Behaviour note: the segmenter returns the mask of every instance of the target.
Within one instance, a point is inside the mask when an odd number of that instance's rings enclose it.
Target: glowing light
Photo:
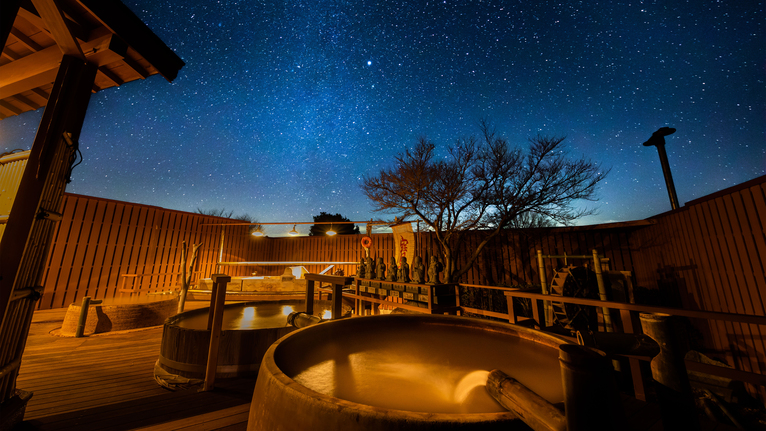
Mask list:
[[[327,320],[331,319],[332,317],[332,311],[330,310],[325,310],[322,315],[321,318]]]
[[[242,328],[246,327],[250,327],[255,319],[256,315],[256,311],[255,307],[246,307],[242,309],[240,319],[235,319],[232,323],[234,327]]]
[[[251,235],[258,237],[259,237],[263,236],[263,232],[259,231],[253,231]]]
[[[453,398],[455,403],[464,403],[473,389],[480,386],[486,386],[489,374],[489,372],[484,370],[478,370],[468,374],[462,378],[455,388]]]
[[[282,307],[282,314],[286,316],[289,316],[293,311],[294,313],[294,309],[292,306],[286,305]]]

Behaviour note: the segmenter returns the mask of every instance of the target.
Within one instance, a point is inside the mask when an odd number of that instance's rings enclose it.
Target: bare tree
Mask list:
[[[192,245],[192,254],[190,262],[187,257],[188,251],[185,240],[182,241],[181,260],[181,291],[179,295],[179,299],[177,313],[180,313],[184,311],[186,297],[192,280],[198,254],[198,250],[203,244],[201,243]],[[188,272],[187,269],[187,262],[188,264]]]
[[[481,135],[458,140],[448,151],[446,158],[436,158],[434,144],[424,138],[420,139],[414,149],[396,155],[393,168],[381,170],[378,176],[364,178],[360,186],[377,211],[404,213],[402,217],[417,216],[435,233],[443,254],[446,282],[456,281],[469,270],[487,243],[504,229],[526,224],[533,219],[538,226],[543,219],[566,225],[580,217],[594,213],[592,209],[576,208],[574,202],[580,200],[595,200],[596,185],[609,173],[599,165],[583,158],[571,159],[562,146],[563,138],[538,136],[529,140],[528,151],[513,148],[486,123],[481,122]],[[461,267],[457,268],[456,252],[461,246],[466,231],[484,231],[486,235]]]
[[[233,210],[227,212],[224,208],[218,209],[214,209],[204,210],[200,208],[197,208],[197,213],[200,214],[210,216],[225,218],[247,222],[251,223],[249,230],[251,233],[257,231],[263,232],[263,225],[259,224],[256,218],[253,217],[246,213],[240,214],[242,215],[235,216]]]

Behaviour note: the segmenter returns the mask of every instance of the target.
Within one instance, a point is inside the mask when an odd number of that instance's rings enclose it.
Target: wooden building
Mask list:
[[[171,82],[185,63],[119,0],[3,0],[0,4],[0,41],[3,47],[0,59],[0,119],[45,107],[43,115],[23,172],[18,180],[18,191],[8,214],[0,214],[0,220],[5,226],[0,247],[0,386],[0,420],[11,424],[25,403],[24,396],[17,391],[15,383],[34,307],[41,292],[47,254],[54,229],[61,218],[59,213],[72,161],[71,156],[75,153],[91,93],[157,74]]]

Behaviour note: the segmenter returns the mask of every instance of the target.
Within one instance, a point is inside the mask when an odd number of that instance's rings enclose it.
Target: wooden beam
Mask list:
[[[14,61],[20,58],[21,58],[21,56],[12,51],[8,48],[6,47],[2,52],[2,57],[5,57],[12,61]]]
[[[53,46],[0,67],[0,98],[5,98],[44,84],[33,78],[41,75],[45,75],[45,82],[51,82],[51,75],[54,77],[61,59],[61,52],[57,47]]]
[[[22,7],[19,10],[18,15],[45,34],[52,38],[53,37],[42,18],[33,12]],[[68,28],[73,35],[78,39],[82,41],[90,39],[85,32],[83,28],[79,24],[68,17],[65,16]]]
[[[150,73],[136,61],[127,55],[124,59],[125,64],[131,69],[137,73],[140,77],[140,79],[144,79],[151,75]]]
[[[11,35],[15,38],[22,44],[32,51],[35,52],[39,51],[44,48],[38,44],[24,34],[20,31],[16,29],[11,30]]]
[[[98,69],[99,75],[103,75],[106,79],[114,84],[114,86],[118,86],[123,84],[124,80],[121,79],[116,75],[110,71],[105,67],[101,67]]]
[[[55,45],[0,67],[0,99],[15,95],[52,82],[61,60],[61,52]],[[86,60],[90,63],[99,66],[112,63],[123,58],[127,51],[127,47],[124,41],[110,33],[85,43],[81,46],[86,54]]]
[[[22,114],[23,110],[3,100],[0,100],[0,107],[1,107],[17,115]]]
[[[32,2],[46,26],[52,34],[54,40],[63,54],[82,59],[86,59],[79,44],[68,27],[65,19],[63,13],[54,0],[32,0]]]
[[[19,94],[18,94],[13,97],[21,103],[27,106],[33,110],[35,110],[43,106],[40,104],[36,103],[30,99]]]

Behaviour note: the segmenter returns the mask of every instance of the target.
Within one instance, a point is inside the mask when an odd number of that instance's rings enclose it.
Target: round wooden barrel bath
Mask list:
[[[154,295],[135,299],[111,299],[95,304],[91,304],[88,308],[84,331],[84,335],[135,329],[162,325],[165,320],[176,313],[178,305],[178,297],[174,295]],[[81,303],[73,303],[68,308],[63,323],[58,335],[68,337],[75,336],[82,307]]]
[[[529,429],[514,414],[507,411],[488,394],[485,387],[490,370],[498,368],[553,404],[564,402],[559,361],[559,348],[566,340],[528,328],[486,320],[452,316],[416,314],[392,314],[352,318],[327,322],[297,330],[280,339],[269,348],[262,361],[249,414],[248,430],[276,430],[299,429],[324,430],[386,430]]]
[[[259,301],[229,304],[225,306],[219,349],[218,363],[216,378],[226,378],[253,375],[257,373],[263,356],[271,344],[296,328],[287,325],[287,316],[293,311],[305,311],[305,301],[293,300],[291,301]],[[164,324],[158,366],[168,373],[192,379],[204,379],[211,331],[207,331],[208,307],[184,312],[168,318]],[[321,306],[315,305],[315,309],[324,310]]]

